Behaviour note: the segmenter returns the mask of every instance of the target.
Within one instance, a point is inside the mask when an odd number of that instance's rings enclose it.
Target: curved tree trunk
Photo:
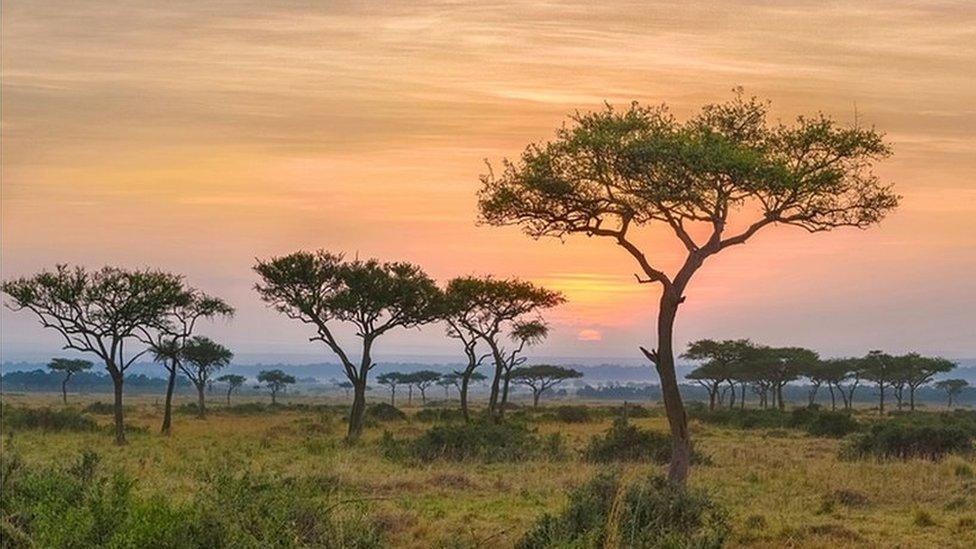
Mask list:
[[[684,484],[689,472],[691,453],[691,444],[687,424],[687,418],[680,393],[676,376],[673,347],[673,328],[681,293],[666,289],[661,298],[658,320],[658,348],[656,353],[644,352],[654,363],[660,379],[662,395],[669,424],[672,441],[672,457],[668,473],[669,479],[680,484]]]
[[[365,394],[366,385],[365,381],[356,381],[354,384],[354,394],[353,403],[350,412],[350,416],[347,437],[347,441],[354,441],[358,439],[362,433],[364,421],[366,403]]]
[[[66,388],[68,381],[70,378],[70,374],[63,379],[62,384],[62,388],[63,404],[67,406],[67,395]]]
[[[167,434],[171,433],[172,410],[172,400],[175,387],[176,373],[177,368],[175,364],[170,368],[168,368],[168,377],[166,393],[164,403],[164,415],[161,429],[161,433]]]

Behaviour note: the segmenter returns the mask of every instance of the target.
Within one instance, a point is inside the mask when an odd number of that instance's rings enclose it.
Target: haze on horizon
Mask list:
[[[651,344],[658,289],[634,283],[632,259],[606,243],[577,238],[533,242],[514,228],[477,227],[475,194],[485,161],[517,156],[527,143],[549,138],[569,113],[612,105],[668,103],[682,117],[709,102],[726,100],[735,86],[772,101],[773,114],[784,121],[817,111],[885,130],[895,154],[876,169],[904,197],[901,207],[877,228],[813,235],[786,226],[767,231],[742,247],[711,259],[692,284],[676,330],[679,348],[693,338],[748,338],[769,344],[806,346],[830,355],[917,351],[954,358],[976,357],[976,70],[976,6],[966,2],[765,3],[759,2],[606,2],[490,3],[230,2],[116,3],[12,0],[4,3],[2,63],[2,277],[24,275],[57,264],[151,266],[185,274],[192,284],[229,300],[239,311],[234,321],[201,328],[240,354],[308,355],[312,361],[332,361],[330,353],[306,340],[308,331],[266,308],[253,291],[253,259],[315,248],[418,263],[440,282],[464,273],[522,277],[565,292],[570,302],[547,316],[554,331],[539,356],[637,357],[636,345]],[[2,360],[60,354],[57,335],[40,327],[32,316],[2,310]],[[434,327],[390,334],[377,351],[383,356],[459,356],[460,346]],[[669,268],[682,252],[667,234],[651,232],[645,236]]]

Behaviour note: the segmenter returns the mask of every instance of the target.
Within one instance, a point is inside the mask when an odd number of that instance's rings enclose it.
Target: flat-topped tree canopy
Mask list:
[[[790,124],[768,122],[768,105],[737,90],[732,101],[706,106],[688,120],[680,121],[664,106],[646,107],[635,102],[621,111],[609,105],[596,112],[574,114],[549,142],[530,144],[516,161],[504,160],[497,172],[489,167],[478,195],[480,221],[493,225],[519,225],[531,237],[578,235],[608,237],[634,258],[639,268],[638,281],[663,286],[657,324],[657,350],[640,349],[658,370],[674,448],[668,477],[681,483],[686,479],[692,454],[686,419],[674,368],[673,326],[688,283],[707,258],[731,246],[741,244],[768,225],[792,225],[814,233],[840,227],[869,228],[897,206],[899,197],[872,173],[873,163],[891,153],[881,134],[873,128],[843,127],[825,115],[797,118]],[[670,274],[636,243],[633,229],[654,223],[670,229],[687,253],[684,262]]]

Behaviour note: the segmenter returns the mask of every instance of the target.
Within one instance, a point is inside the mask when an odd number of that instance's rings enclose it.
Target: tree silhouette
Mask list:
[[[504,367],[502,392],[499,410],[499,416],[503,415],[508,399],[510,382],[513,371],[528,359],[521,355],[527,345],[536,345],[542,342],[548,335],[548,327],[542,320],[533,320],[529,321],[521,321],[514,323],[510,335],[510,339],[517,344],[510,352],[506,353]]]
[[[227,383],[228,387],[226,395],[226,400],[228,407],[231,403],[231,394],[242,386],[246,380],[244,376],[233,374],[226,374],[217,378],[218,383],[219,382]]]
[[[404,383],[405,374],[397,372],[391,372],[379,375],[376,379],[377,383],[388,386],[390,390],[391,398],[391,406],[395,406],[395,393],[397,385]]]
[[[529,145],[517,161],[504,161],[499,174],[491,170],[483,176],[479,199],[481,221],[495,225],[520,225],[531,237],[579,235],[608,238],[634,258],[640,270],[639,283],[656,283],[662,288],[658,313],[656,350],[640,349],[657,368],[674,445],[668,477],[684,483],[690,463],[690,439],[674,367],[673,332],[676,315],[692,277],[710,256],[743,243],[764,228],[776,225],[791,225],[816,233],[839,227],[866,228],[880,221],[898,202],[898,197],[871,172],[873,162],[891,153],[877,130],[859,127],[843,128],[826,116],[799,117],[793,125],[767,123],[767,104],[738,95],[727,103],[706,106],[688,121],[680,123],[665,107],[647,108],[634,103],[623,111],[608,106],[600,112],[575,114],[570,124],[559,129],[553,142]],[[671,275],[649,258],[634,238],[635,228],[654,223],[668,228],[687,252],[682,265]]]
[[[256,379],[260,382],[263,383],[270,393],[272,398],[272,406],[276,405],[276,399],[278,392],[283,391],[289,384],[293,384],[297,381],[294,376],[290,375],[279,369],[260,371]]]
[[[535,365],[524,367],[519,367],[513,370],[510,377],[514,382],[528,386],[533,392],[533,407],[537,407],[541,396],[548,389],[566,380],[582,378],[584,374],[574,369],[551,365]]]
[[[495,366],[489,397],[488,412],[495,420],[499,420],[503,412],[500,400],[504,373],[516,365],[511,362],[519,357],[507,352],[501,340],[506,331],[518,338],[516,328],[537,319],[529,317],[547,309],[562,304],[565,300],[561,293],[536,286],[532,283],[515,279],[497,279],[490,277],[462,277],[451,280],[446,291],[448,306],[448,318],[461,329],[476,336],[487,345]],[[482,359],[472,362],[474,355],[468,353],[469,362],[467,370],[473,372]],[[462,408],[467,409],[465,392]],[[516,339],[521,347],[530,341],[520,342]]]
[[[212,319],[218,317],[231,318],[235,310],[221,299],[206,294],[198,290],[190,288],[185,290],[178,301],[171,306],[167,313],[168,322],[164,329],[148,334],[147,343],[154,360],[163,364],[168,375],[161,432],[167,434],[171,432],[172,414],[172,401],[177,373],[180,369],[182,351],[188,340],[193,334],[197,323],[200,319]]]
[[[181,357],[179,364],[180,368],[193,384],[197,390],[198,396],[198,404],[197,417],[201,419],[206,416],[205,397],[205,391],[214,373],[231,363],[233,354],[230,350],[206,337],[200,336],[193,336],[183,346],[180,353]]]
[[[731,391],[730,408],[735,406],[735,384],[738,380],[735,369],[740,368],[750,353],[754,353],[757,347],[748,340],[727,340],[719,341],[704,339],[690,343],[686,352],[681,356],[686,359],[705,363],[689,373],[686,377],[699,383],[709,392],[709,409],[713,411],[717,403],[721,384],[728,383]]]
[[[149,349],[133,352],[127,350],[126,344],[145,340],[152,330],[166,331],[169,327],[168,311],[182,300],[184,290],[181,277],[156,270],[128,270],[112,267],[89,271],[81,267],[71,268],[60,264],[57,269],[3,282],[2,289],[13,301],[7,305],[14,311],[27,310],[33,312],[44,327],[56,330],[65,339],[63,348],[94,354],[101,359],[113,382],[114,400],[115,442],[125,444],[123,412],[123,384],[125,371]]]
[[[951,408],[953,404],[953,399],[969,386],[969,384],[966,380],[960,379],[949,379],[940,381],[935,384],[936,388],[947,393],[947,407]]]
[[[403,382],[416,387],[421,393],[422,403],[426,403],[426,390],[441,378],[441,374],[437,372],[429,370],[422,370],[408,374],[403,378]]]
[[[375,260],[344,260],[343,256],[323,251],[313,252],[300,251],[289,255],[258,262],[254,269],[263,279],[255,287],[263,300],[288,317],[313,326],[317,334],[310,340],[322,342],[338,357],[353,388],[354,395],[347,436],[349,440],[356,440],[362,432],[366,401],[365,396],[369,371],[373,368],[372,351],[376,339],[392,329],[416,327],[436,320],[439,314],[440,294],[435,284],[419,267],[406,263],[382,263]],[[359,362],[354,362],[334,334],[334,323],[352,323],[361,344]]]
[[[65,376],[62,381],[62,391],[63,403],[67,405],[67,394],[66,387],[68,382],[75,373],[80,373],[93,367],[93,363],[90,361],[79,359],[54,358],[46,366],[51,370],[57,372],[63,372]]]

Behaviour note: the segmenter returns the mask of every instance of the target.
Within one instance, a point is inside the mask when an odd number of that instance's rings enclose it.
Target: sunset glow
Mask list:
[[[775,8],[747,2],[639,3],[441,3],[437,2],[301,4],[188,2],[101,7],[72,2],[3,3],[2,278],[61,264],[152,266],[185,274],[194,285],[223,296],[240,310],[234,322],[207,328],[241,354],[319,353],[299,326],[267,309],[252,292],[254,259],[316,247],[366,257],[417,262],[439,281],[466,274],[516,275],[564,292],[569,302],[546,316],[553,330],[543,355],[638,358],[637,347],[651,340],[658,288],[636,284],[632,259],[606,242],[580,237],[533,241],[515,229],[477,225],[475,194],[486,163],[517,156],[528,143],[548,139],[573,111],[614,105],[667,103],[683,118],[706,103],[728,99],[733,86],[772,101],[773,114],[784,121],[820,110],[844,122],[873,125],[885,131],[895,153],[876,170],[904,196],[901,207],[877,228],[810,235],[794,228],[777,228],[718,258],[695,278],[679,321],[678,340],[762,336],[767,343],[805,345],[827,354],[862,354],[873,347],[965,357],[976,355],[976,143],[976,8],[965,2],[792,3]],[[2,312],[3,360],[50,355],[61,343],[28,316]],[[460,351],[438,326],[390,335],[379,353],[449,357]],[[669,234],[651,229],[641,236],[656,263],[672,271],[682,252]]]

